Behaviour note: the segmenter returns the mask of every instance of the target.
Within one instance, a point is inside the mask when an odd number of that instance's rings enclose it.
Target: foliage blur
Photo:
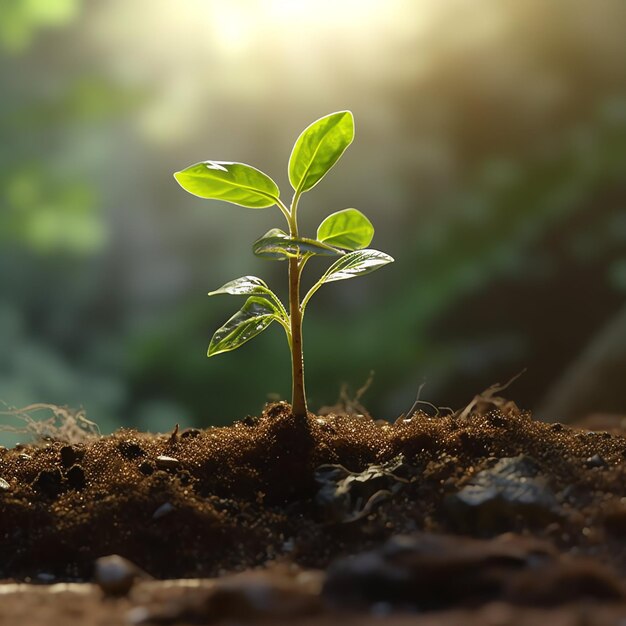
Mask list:
[[[293,141],[309,122],[336,109],[352,109],[358,126],[355,142],[331,174],[302,201],[301,216],[308,233],[331,211],[354,205],[370,216],[377,230],[373,245],[392,254],[398,262],[373,276],[325,287],[310,306],[305,326],[306,372],[311,409],[336,402],[343,382],[356,390],[374,370],[374,380],[362,401],[377,417],[393,418],[410,408],[423,382],[422,399],[457,408],[481,390],[529,368],[509,393],[523,406],[535,408],[567,367],[621,307],[626,289],[626,4],[621,0],[423,0],[373,0],[165,1],[4,0],[0,7],[0,399],[9,408],[44,402],[85,409],[105,432],[123,424],[164,431],[175,425],[223,423],[259,410],[266,400],[290,395],[288,351],[278,327],[238,351],[208,360],[205,355],[210,333],[242,303],[237,299],[208,299],[205,294],[236,275],[255,274],[286,294],[286,267],[252,257],[251,241],[283,219],[277,210],[255,211],[192,198],[176,186],[171,172],[203,159],[244,161],[270,174],[288,196],[286,164]],[[321,262],[308,275],[323,271]]]

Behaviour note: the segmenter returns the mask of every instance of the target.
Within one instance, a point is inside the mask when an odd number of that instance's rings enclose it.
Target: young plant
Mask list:
[[[230,281],[208,295],[227,294],[248,296],[244,306],[214,333],[208,349],[208,357],[235,349],[260,333],[276,320],[284,329],[291,352],[292,366],[292,413],[300,419],[307,416],[302,347],[302,321],[308,301],[323,284],[369,273],[393,261],[389,255],[367,247],[373,238],[374,229],[367,217],[353,207],[338,211],[323,219],[314,238],[301,237],[298,226],[298,204],[302,194],[311,190],[335,164],[354,138],[354,121],[351,111],[340,111],[321,118],[305,129],[296,141],[289,160],[288,173],[294,192],[290,207],[281,200],[278,186],[270,177],[252,166],[241,163],[212,161],[198,163],[174,174],[176,181],[188,192],[201,198],[221,200],[253,209],[262,209],[277,205],[287,222],[288,232],[275,227],[253,243],[253,253],[262,258],[288,262],[289,290],[289,312],[261,278],[246,276]],[[300,279],[307,260],[316,255],[337,258],[305,295],[300,300]]]

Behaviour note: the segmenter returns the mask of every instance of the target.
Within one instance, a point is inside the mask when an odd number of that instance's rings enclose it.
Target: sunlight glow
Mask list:
[[[290,40],[294,38],[308,38],[323,39],[332,33],[344,36],[348,40],[353,39],[355,35],[373,31],[384,24],[385,17],[394,14],[393,7],[405,4],[405,0],[389,0],[385,3],[375,0],[271,0],[261,3],[251,0],[230,0],[227,4],[209,5],[214,40],[222,52],[234,56],[244,53],[262,38],[270,45],[278,40]]]
[[[294,28],[314,25],[318,27],[322,25],[344,27],[348,27],[352,24],[374,20],[382,13],[389,8],[389,3],[383,3],[378,0],[271,0],[263,5],[269,18],[288,28]]]

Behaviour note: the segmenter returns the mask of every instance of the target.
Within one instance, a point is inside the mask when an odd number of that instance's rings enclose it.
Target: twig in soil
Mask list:
[[[361,510],[353,514],[342,519],[342,523],[351,523],[362,519],[371,513],[376,505],[394,494],[390,491],[385,489],[381,489],[374,493],[367,501]]]
[[[372,385],[375,374],[374,370],[371,370],[368,377],[363,385],[355,392],[354,397],[350,396],[347,382],[341,385],[338,402],[334,405],[321,407],[318,411],[318,415],[326,415],[335,412],[339,412],[347,414],[359,414],[371,419],[371,415],[360,401],[362,397]]]
[[[435,417],[439,417],[442,411],[448,411],[450,415],[455,412],[449,407],[438,407],[432,403],[428,401],[420,399],[421,393],[427,382],[423,382],[419,387],[417,393],[416,398],[413,404],[407,413],[403,413],[398,419],[406,419],[411,420],[417,409],[420,404],[428,406],[435,410]]]
[[[526,367],[503,384],[497,383],[491,386],[473,398],[464,409],[457,411],[452,415],[461,421],[469,417],[473,410],[483,411],[491,407],[502,409],[509,407],[520,411],[515,403],[504,398],[494,395],[506,389],[526,372]]]
[[[177,422],[170,436],[168,441],[168,445],[172,445],[176,443],[178,439],[179,428],[179,424]]]

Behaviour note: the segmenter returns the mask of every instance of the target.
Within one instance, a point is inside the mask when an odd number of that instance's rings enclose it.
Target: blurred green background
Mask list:
[[[422,399],[457,409],[482,389],[528,368],[507,395],[544,417],[567,419],[568,415],[541,415],[558,388],[567,396],[567,374],[621,313],[626,297],[626,5],[623,0],[421,0],[266,0],[178,0],[3,0],[0,8],[0,399],[8,408],[44,402],[80,408],[106,432],[125,424],[150,430],[223,423],[260,410],[266,400],[290,395],[289,356],[280,328],[273,328],[238,351],[207,360],[209,336],[242,302],[235,298],[207,298],[205,293],[238,276],[254,273],[285,295],[285,266],[253,257],[251,241],[283,220],[277,208],[255,211],[194,198],[177,187],[171,173],[201,159],[234,160],[256,165],[275,179],[288,197],[287,158],[298,133],[314,119],[338,109],[352,109],[357,125],[356,140],[333,171],[302,202],[303,228],[310,235],[329,212],[354,205],[370,217],[378,230],[372,245],[391,254],[398,262],[369,277],[326,286],[311,303],[305,323],[306,374],[311,409],[335,403],[344,382],[354,391],[375,371],[373,382],[362,401],[376,417],[391,419],[410,408],[423,382]],[[598,390],[589,410],[626,411],[625,395],[606,403]],[[309,281],[323,269],[323,261],[308,266]]]

